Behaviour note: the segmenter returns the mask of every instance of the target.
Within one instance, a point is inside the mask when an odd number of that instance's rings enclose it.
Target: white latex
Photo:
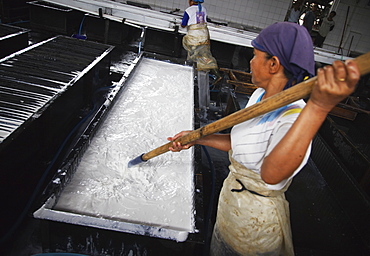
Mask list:
[[[194,105],[192,68],[188,67],[150,59],[144,58],[126,84],[123,92],[89,146],[72,180],[65,188],[59,199],[55,209],[86,215],[154,226],[164,227],[192,232],[194,228],[193,186],[193,149],[177,153],[168,152],[152,159],[145,163],[129,168],[127,166],[128,162],[136,157],[168,142],[166,138],[173,135],[182,130],[193,129],[193,109]]]

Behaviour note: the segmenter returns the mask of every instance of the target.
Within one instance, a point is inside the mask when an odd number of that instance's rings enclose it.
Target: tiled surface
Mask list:
[[[284,19],[290,4],[290,0],[266,0],[262,1],[252,0],[238,0],[230,1],[214,0],[212,1],[205,1],[204,5],[207,7],[209,17],[213,20],[223,22],[236,23],[251,27],[263,28],[272,23],[279,21],[283,21]],[[184,10],[188,7],[188,1],[184,0],[142,0],[137,2],[148,4],[157,8],[160,7],[171,9],[179,8],[180,10],[179,14],[182,14]]]

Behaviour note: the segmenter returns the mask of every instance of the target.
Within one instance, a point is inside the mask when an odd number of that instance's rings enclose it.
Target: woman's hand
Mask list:
[[[340,61],[334,61],[332,66],[326,66],[317,70],[317,81],[314,87],[310,97],[310,101],[318,107],[324,111],[328,112],[340,102],[351,94],[355,89],[356,84],[359,80],[360,76],[359,70],[356,63],[352,60],[348,60],[344,63]]]
[[[212,147],[226,152],[230,150],[231,148],[231,144],[230,135],[228,134],[213,134],[200,138],[185,145],[183,145],[179,142],[174,142],[172,143],[172,147],[169,147],[169,150],[173,152],[178,152],[185,149],[188,149],[196,144]],[[168,137],[167,140],[172,141],[173,141],[191,132],[192,131],[183,131],[173,136],[175,137]]]
[[[182,146],[180,142],[173,142],[172,145],[172,147],[169,147],[169,150],[173,152],[180,152],[181,150],[188,149],[196,143],[194,142],[192,142]],[[173,137],[168,137],[167,140],[172,141],[173,141],[191,132],[192,131],[183,131],[177,134]]]

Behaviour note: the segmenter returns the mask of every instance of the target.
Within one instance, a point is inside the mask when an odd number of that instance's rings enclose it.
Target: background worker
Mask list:
[[[287,21],[289,22],[298,23],[299,19],[301,15],[301,9],[300,11],[301,4],[302,3],[298,1],[294,3],[290,11],[289,16]]]
[[[216,59],[212,56],[210,48],[210,40],[209,31],[207,25],[207,9],[201,4],[204,0],[189,0],[189,7],[185,11],[182,21],[181,25],[183,28],[187,27],[187,34],[183,38],[183,46],[186,50],[188,54],[187,59],[193,61],[197,63],[197,70],[210,71],[216,76],[214,84],[220,81],[222,77],[219,73]]]
[[[335,21],[332,19],[336,16],[336,12],[335,11],[331,11],[327,17],[323,19],[321,25],[319,29],[319,32],[315,39],[314,44],[315,46],[322,47],[323,45],[324,40],[325,42],[326,37],[330,31],[332,31],[335,25]]]
[[[284,193],[288,188],[292,179],[307,162],[310,152],[311,142],[330,110],[338,103],[353,92],[360,77],[357,65],[351,59],[344,63],[336,61],[331,65],[317,70],[317,81],[307,102],[300,100],[276,110],[234,126],[229,134],[213,134],[186,145],[174,142],[169,149],[174,152],[189,148],[195,144],[213,147],[220,150],[228,151],[231,163],[229,175],[224,181],[219,198],[217,215],[210,250],[212,255],[294,255],[290,226],[289,209]],[[305,76],[314,76],[314,56],[311,38],[306,29],[297,24],[286,22],[279,22],[266,27],[252,42],[254,49],[254,56],[250,62],[253,83],[259,87],[252,95],[246,106],[249,106],[270,97],[303,80]],[[187,130],[167,139],[172,141],[188,133]]]
[[[303,19],[303,25],[307,30],[310,34],[311,33],[314,23],[316,16],[315,12],[317,11],[317,6],[314,4],[313,3],[311,10],[308,10],[305,15]]]

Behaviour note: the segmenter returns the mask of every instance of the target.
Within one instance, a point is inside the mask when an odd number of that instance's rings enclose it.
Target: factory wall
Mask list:
[[[338,13],[334,18],[336,24],[335,28],[329,33],[324,43],[324,48],[329,50],[338,51],[339,44],[342,40],[343,55],[347,55],[349,50],[361,53],[365,53],[370,51],[370,31],[368,23],[370,14],[370,2],[367,0],[339,0],[333,5],[333,9]]]
[[[277,21],[283,21],[290,5],[291,0],[266,0],[262,1],[256,0],[235,0],[231,1],[219,0],[205,0],[204,4],[207,8],[209,17],[212,21],[221,22],[234,25],[239,24],[246,27],[263,28]],[[145,3],[151,5],[151,6],[167,8],[171,10],[179,7],[181,15],[188,6],[188,0],[136,0],[136,2]]]
[[[337,15],[334,19],[336,23],[334,30],[330,32],[325,41],[323,48],[340,53],[347,56],[349,51],[356,53],[365,53],[370,51],[370,31],[368,28],[368,18],[370,14],[370,9],[369,0],[335,0],[332,9],[336,11]],[[219,0],[205,0],[209,15],[212,21],[226,23],[230,26],[238,27],[247,29],[252,28],[261,29],[275,22],[284,21],[286,15],[291,5],[292,0],[235,0],[231,1]],[[180,9],[177,13],[181,15],[188,6],[188,0],[136,0],[136,2],[152,5],[156,9],[162,9],[168,11]],[[343,50],[339,52],[338,49],[340,45]]]

